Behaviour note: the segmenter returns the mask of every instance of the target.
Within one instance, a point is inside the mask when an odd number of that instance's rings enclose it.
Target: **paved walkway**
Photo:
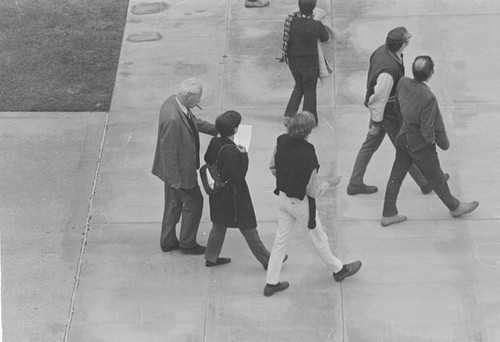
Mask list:
[[[335,43],[328,55],[335,67],[335,74],[318,88],[320,126],[311,134],[321,162],[320,176],[326,180],[342,175],[343,183],[319,201],[319,211],[335,253],[346,262],[361,259],[365,264],[358,275],[336,284],[299,230],[293,233],[282,278],[290,282],[290,289],[266,299],[262,294],[266,275],[236,230],[228,232],[222,255],[234,259],[229,265],[207,269],[202,257],[160,252],[159,237],[163,205],[162,183],[150,173],[156,138],[158,110],[165,97],[176,92],[179,81],[195,75],[204,83],[201,117],[212,120],[225,109],[239,110],[253,129],[248,178],[264,243],[271,248],[276,228],[276,198],[272,193],[274,182],[266,167],[276,138],[283,130],[282,117],[293,83],[288,69],[274,60],[280,51],[282,25],[286,14],[296,9],[296,0],[275,0],[265,9],[244,9],[243,0],[172,0],[167,3],[130,1],[112,105],[110,113],[0,113],[1,189],[2,308],[4,341],[134,342],[329,341],[371,342],[464,341],[500,342],[500,163],[499,114],[500,47],[493,38],[500,29],[500,4],[494,0],[317,1],[337,29],[351,33],[348,42]],[[405,223],[385,229],[379,224],[385,187],[393,160],[393,147],[386,141],[370,163],[365,182],[378,185],[381,191],[371,196],[346,196],[346,184],[358,149],[366,134],[368,114],[362,104],[369,54],[384,41],[387,31],[403,24],[414,35],[404,57],[408,67],[418,54],[430,54],[438,67],[431,84],[439,100],[452,145],[449,151],[440,154],[443,168],[450,174],[450,188],[462,200],[480,200],[479,210],[464,218],[453,220],[435,194],[425,195],[408,179],[401,190],[398,209],[409,218]],[[206,205],[198,239],[205,245],[210,226]],[[202,149],[207,146],[208,137],[202,138]]]

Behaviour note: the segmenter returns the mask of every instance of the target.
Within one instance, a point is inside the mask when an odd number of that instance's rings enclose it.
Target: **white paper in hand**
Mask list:
[[[252,131],[252,126],[250,125],[239,125],[238,130],[234,137],[234,141],[237,145],[241,145],[245,147],[248,153],[250,147]]]

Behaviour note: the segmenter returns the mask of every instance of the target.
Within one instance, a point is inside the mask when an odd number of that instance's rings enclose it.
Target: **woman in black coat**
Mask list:
[[[220,136],[212,139],[208,147],[204,158],[206,163],[216,164],[222,182],[228,181],[226,185],[219,193],[209,196],[210,215],[213,225],[208,239],[205,257],[207,267],[229,263],[232,259],[219,257],[228,227],[239,228],[252,252],[259,262],[267,269],[270,253],[263,244],[258,234],[255,214],[248,187],[245,178],[248,168],[248,154],[245,147],[234,143],[234,136],[238,129],[242,116],[236,111],[227,111],[216,119],[215,124]]]

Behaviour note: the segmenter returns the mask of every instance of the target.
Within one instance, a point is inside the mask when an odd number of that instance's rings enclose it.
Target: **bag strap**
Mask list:
[[[218,166],[218,161],[222,150],[227,146],[232,146],[232,144],[226,144],[222,146],[219,151],[217,155],[217,157],[214,164],[217,169]],[[227,183],[231,178],[231,177],[227,179],[224,183]]]

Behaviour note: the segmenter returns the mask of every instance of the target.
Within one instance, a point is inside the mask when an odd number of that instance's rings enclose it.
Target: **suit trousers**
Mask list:
[[[429,145],[423,148],[413,152],[409,149],[407,141],[406,135],[398,136],[396,147],[396,158],[394,162],[386,190],[383,212],[383,217],[389,217],[398,214],[396,203],[401,185],[410,167],[413,163],[417,165],[432,186],[434,191],[450,211],[457,209],[459,205],[459,201],[451,194],[442,170],[440,164],[435,144]]]
[[[265,247],[261,240],[256,228],[238,228],[245,239],[251,251],[258,261],[265,267],[267,267],[269,262],[270,252]],[[226,234],[227,227],[219,224],[213,223],[208,239],[205,256],[206,261],[216,262],[220,254]]]
[[[396,146],[396,138],[399,132],[401,126],[400,122],[396,118],[388,117],[384,117],[378,134],[372,135],[368,133],[365,140],[358,153],[353,169],[349,183],[355,185],[362,185],[364,176],[368,165],[373,155],[379,148],[386,134],[388,135],[393,145]],[[421,187],[427,184],[427,180],[419,169],[413,163],[409,169],[409,173],[417,184],[417,185]]]
[[[307,226],[309,219],[309,204],[307,195],[303,200],[287,197],[285,193],[280,192],[278,200],[278,227],[269,262],[269,265],[266,276],[266,283],[273,285],[279,282],[283,259],[287,253],[286,251],[288,242],[288,238],[293,228],[297,225],[306,231],[308,236],[324,264],[333,272],[337,272],[341,270],[343,266],[342,262],[336,257],[332,253],[328,242],[328,238],[324,230],[316,211],[316,228],[311,230]]]
[[[174,246],[178,243],[180,248],[193,248],[197,244],[196,239],[203,208],[203,196],[198,185],[190,189],[175,189],[165,182],[165,201],[160,243],[162,249]],[[179,240],[176,236],[176,225],[179,221],[182,214],[182,220],[180,229]]]
[[[303,98],[304,98],[303,107],[303,111],[310,111],[313,115],[318,123],[316,95],[316,91],[319,74],[319,68],[318,55],[312,56],[296,57],[290,56],[288,61],[290,70],[294,79],[295,84],[285,111],[285,116],[292,116],[297,113],[298,109]]]

